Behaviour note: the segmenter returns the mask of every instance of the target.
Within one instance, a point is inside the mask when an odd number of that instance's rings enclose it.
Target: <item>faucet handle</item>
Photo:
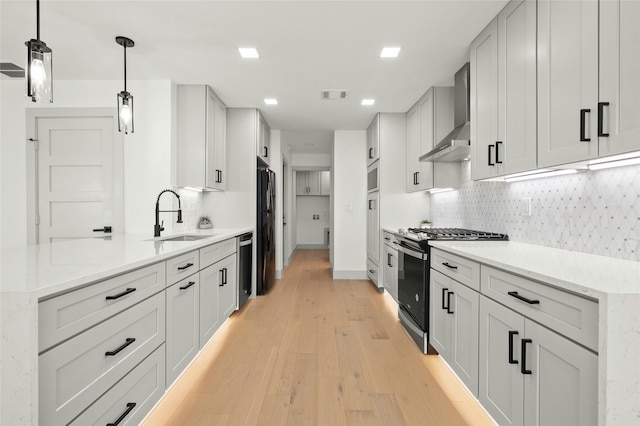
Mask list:
[[[164,231],[164,225],[163,227],[164,221],[165,220],[162,220],[160,226],[160,231]]]

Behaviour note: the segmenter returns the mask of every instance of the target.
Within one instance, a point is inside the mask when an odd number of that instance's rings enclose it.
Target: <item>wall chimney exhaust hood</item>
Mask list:
[[[420,162],[460,162],[470,159],[470,64],[467,62],[455,75],[454,102],[454,129],[437,144],[434,149],[419,158]]]

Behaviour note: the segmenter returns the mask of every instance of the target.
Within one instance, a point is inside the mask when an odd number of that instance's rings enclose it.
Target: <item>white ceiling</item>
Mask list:
[[[56,79],[122,79],[122,48],[113,41],[116,35],[128,36],[136,42],[135,47],[128,51],[128,79],[170,79],[178,83],[209,84],[229,107],[259,107],[272,128],[296,130],[366,129],[375,112],[404,112],[432,85],[452,84],[453,74],[468,58],[468,44],[505,5],[507,0],[435,1],[146,1],[41,0],[41,38],[54,50],[54,75]],[[0,60],[23,65],[26,48],[23,42],[35,36],[35,0],[0,0]],[[341,89],[349,91],[346,100],[320,100],[320,90]],[[255,60],[242,60],[236,49],[241,46],[256,46],[262,58]],[[398,59],[379,59],[382,46],[403,46]],[[373,107],[362,107],[360,103],[364,97],[377,99]],[[279,106],[265,106],[264,97],[277,97]]]

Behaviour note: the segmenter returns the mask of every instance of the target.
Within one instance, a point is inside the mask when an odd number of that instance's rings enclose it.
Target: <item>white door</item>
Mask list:
[[[33,132],[36,143],[35,168],[36,178],[35,201],[36,222],[35,243],[46,243],[69,239],[92,237],[102,237],[123,232],[122,167],[121,138],[114,138],[114,117],[110,115],[83,116],[59,111],[50,113],[35,113],[33,117]]]
[[[602,125],[598,125],[599,135],[608,134],[599,138],[599,156],[605,156],[640,149],[640,77],[640,17],[640,1],[602,1],[600,5],[600,80],[598,113],[602,113]]]
[[[452,279],[452,290],[451,305],[449,311],[452,318],[451,329],[451,350],[449,363],[458,376],[474,395],[478,397],[478,341],[479,293],[457,282]]]
[[[538,46],[537,50],[538,74],[538,168],[594,158],[598,155],[598,139],[596,131],[598,90],[598,13],[599,1],[562,1],[538,0]]]

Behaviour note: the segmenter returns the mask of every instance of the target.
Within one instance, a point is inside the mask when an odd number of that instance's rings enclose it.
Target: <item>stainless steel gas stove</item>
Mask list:
[[[398,315],[401,322],[411,337],[418,345],[424,353],[428,353],[429,283],[430,257],[430,241],[481,241],[490,240],[501,241],[508,240],[508,236],[503,234],[455,228],[408,228],[408,230],[400,230],[396,235],[398,239],[398,294],[399,306]]]

